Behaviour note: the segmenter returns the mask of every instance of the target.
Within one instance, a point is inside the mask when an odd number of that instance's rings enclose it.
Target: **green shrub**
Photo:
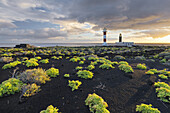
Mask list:
[[[148,69],[147,68],[145,64],[137,64],[137,68],[144,70]]]
[[[120,66],[119,64],[119,69],[124,71],[126,73],[134,72],[131,66],[130,65],[122,64]]]
[[[39,83],[44,84],[47,82],[45,81],[50,81],[50,78],[42,68],[37,68],[39,69],[28,69],[21,73],[18,77],[19,79],[25,83],[36,83],[41,84]]]
[[[125,58],[125,57],[118,55],[117,54],[114,58],[114,59],[119,60],[124,60]]]
[[[156,74],[160,72],[156,69],[151,69],[149,70],[155,73]]]
[[[39,65],[36,61],[31,60],[27,60],[26,62],[26,66],[29,67],[35,67]]]
[[[136,56],[135,59],[138,60],[145,60],[147,59],[143,56]]]
[[[79,66],[78,66],[77,65],[76,70],[82,70],[84,68]]]
[[[71,58],[70,60],[71,62],[75,62],[80,61],[80,58],[78,57],[74,57],[76,58]]]
[[[137,105],[136,108],[136,112],[147,113],[161,113],[157,108],[153,108],[151,104],[147,105],[148,104],[140,104],[142,105]]]
[[[58,111],[60,110],[58,109],[57,108],[52,106],[51,104],[50,106],[48,106],[46,110],[43,110],[39,113],[60,113]]]
[[[76,80],[69,81],[71,80],[67,81],[69,82],[68,87],[69,85],[72,89],[72,91],[79,89],[78,88],[82,83],[82,82],[78,80],[74,81]]]
[[[11,57],[1,57],[0,60],[0,62],[8,62],[6,63],[13,61],[13,58]]]
[[[97,60],[97,58],[93,57],[89,57],[88,60],[93,61]]]
[[[78,76],[78,77],[86,79],[91,78],[93,77],[93,73],[87,70],[80,70],[77,72]]]
[[[164,102],[170,103],[170,87],[167,83],[163,82],[155,82],[154,86],[158,88],[156,88],[157,96],[157,97],[161,98],[159,99],[162,100]]]
[[[71,57],[66,57],[66,59],[69,59]]]
[[[55,56],[52,56],[54,57],[50,57],[53,59],[59,59]]]
[[[45,64],[49,63],[49,59],[45,59],[38,61],[41,63],[45,63]]]
[[[64,74],[64,77],[69,78],[71,76],[68,74]]]
[[[79,64],[84,64],[84,61],[80,61]]]
[[[168,79],[168,77],[163,74],[161,74],[157,76],[161,77],[160,78],[164,79]]]
[[[97,95],[98,94],[92,93],[94,94],[89,94],[85,101],[85,105],[88,105],[89,106],[90,112],[95,113],[111,113],[106,109],[108,106],[108,104],[102,99],[103,98]]]
[[[42,58],[39,56],[37,57],[35,57],[35,59],[40,60]]]
[[[40,86],[39,86],[34,83],[32,84],[24,85],[22,88],[23,92],[23,96],[27,97],[32,96],[39,92],[40,90]]]
[[[152,57],[155,59],[157,59],[159,56],[159,54],[157,54]]]
[[[46,74],[51,77],[57,77],[58,74],[59,76],[59,69],[53,68],[53,67],[49,69],[46,71]]]
[[[0,84],[0,97],[4,96],[5,95],[15,94],[15,93],[20,91],[22,87],[23,83],[23,82],[18,79],[14,78],[9,78],[9,79],[5,81]]]
[[[128,62],[124,61],[120,61],[119,64],[119,65],[124,64],[129,65]]]
[[[160,73],[157,69],[151,69],[146,72],[144,73],[148,74],[152,74],[151,75],[155,74]]]
[[[146,72],[145,73],[145,74],[152,75],[155,73],[149,70]]]
[[[30,58],[31,61],[33,61],[37,62],[39,60],[35,58]]]
[[[166,59],[163,59],[159,62],[163,63],[166,63]]]
[[[90,70],[96,69],[95,68],[95,66],[93,65],[88,65],[87,69]]]
[[[19,61],[15,61],[8,64],[5,64],[2,68],[2,69],[6,69],[14,67],[22,63]]]
[[[100,64],[99,68],[104,69],[105,69],[116,68],[114,67],[110,64],[105,63],[101,65]]]
[[[112,65],[118,65],[120,63],[116,62],[111,62]]]
[[[90,65],[97,65],[99,63],[97,61],[91,62],[93,61],[91,61]]]
[[[60,56],[58,57],[54,56],[50,58],[54,59],[58,59],[56,60],[62,59],[62,56]]]

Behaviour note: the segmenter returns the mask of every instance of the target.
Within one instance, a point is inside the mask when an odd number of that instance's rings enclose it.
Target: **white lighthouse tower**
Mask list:
[[[107,46],[106,40],[106,36],[107,30],[105,27],[103,30],[103,44],[101,45],[106,46]]]

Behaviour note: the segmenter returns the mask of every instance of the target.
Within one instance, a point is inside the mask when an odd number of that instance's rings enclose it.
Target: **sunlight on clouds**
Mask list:
[[[25,8],[36,7],[36,5],[31,3],[22,3],[18,4],[20,6],[18,7]]]

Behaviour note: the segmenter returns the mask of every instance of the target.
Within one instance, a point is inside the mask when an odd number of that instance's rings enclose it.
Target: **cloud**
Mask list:
[[[1,20],[0,21],[0,28],[15,28],[18,27],[14,24],[13,23]]]
[[[169,16],[170,8],[170,0],[11,0],[0,0],[0,34],[1,40],[10,39],[17,40],[29,40],[33,39],[38,41],[42,39],[47,40],[58,39],[62,37],[63,40],[66,39],[71,41],[71,38],[77,36],[77,41],[81,41],[78,36],[82,37],[84,41],[89,40],[87,37],[92,37],[90,40],[94,40],[102,35],[102,30],[105,26],[110,32],[114,32],[113,35],[115,36],[124,30],[133,30],[140,33],[139,34],[129,33],[127,37],[151,37],[155,38],[162,37],[169,35],[169,28],[166,27],[170,26],[170,14]],[[60,31],[55,27],[60,27]],[[162,28],[167,28],[166,30]]]
[[[56,38],[59,37],[64,37],[66,40],[67,36],[67,33],[62,31],[59,31],[54,28],[43,28],[45,29],[31,30],[14,30],[4,29],[0,29],[0,40],[4,40],[4,39],[9,41],[10,42],[12,40],[16,41],[13,39],[25,40],[29,40],[31,42],[39,41],[41,42],[48,41],[48,39],[56,37]]]
[[[170,31],[170,30],[161,30],[157,29],[158,30],[150,30],[142,32],[143,33],[148,37],[156,38],[160,38],[168,36],[170,33],[169,31]]]

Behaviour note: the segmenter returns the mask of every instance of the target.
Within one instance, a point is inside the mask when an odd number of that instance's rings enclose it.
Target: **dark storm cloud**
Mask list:
[[[81,23],[85,22],[89,22],[97,25],[93,28],[96,29],[102,28],[105,26],[109,28],[110,29],[141,29],[148,28],[150,24],[151,26],[150,27],[154,26],[154,25],[159,24],[160,26],[161,27],[165,25],[166,23],[168,27],[170,25],[169,20],[169,14],[170,10],[169,5],[170,7],[170,1],[168,0],[73,0],[69,7],[64,8],[64,10],[68,13],[67,18],[62,18],[63,20],[68,19],[74,19]],[[168,17],[168,21],[160,22],[160,20],[166,20]]]
[[[166,27],[170,26],[170,16],[169,14],[170,10],[169,5],[170,7],[170,0],[11,0],[0,0],[0,39],[3,40],[3,38],[8,37],[9,39],[16,38],[20,37],[25,39],[29,38],[30,39],[47,39],[53,37],[67,37],[75,34],[92,33],[93,36],[100,36],[99,34],[95,34],[94,30],[99,30],[104,27],[107,27],[107,29],[112,30],[128,29],[137,30],[148,30],[148,32],[140,32],[146,35],[152,37],[157,38],[154,33],[153,29],[158,29],[156,32],[160,30],[160,34],[159,32],[158,35],[163,36],[170,34],[168,31],[162,31],[158,28]],[[70,26],[66,23],[77,22],[82,23],[86,22],[91,24],[85,28],[77,27],[76,25]],[[63,25],[64,32],[54,29],[55,24]],[[92,29],[90,25],[94,25]]]

